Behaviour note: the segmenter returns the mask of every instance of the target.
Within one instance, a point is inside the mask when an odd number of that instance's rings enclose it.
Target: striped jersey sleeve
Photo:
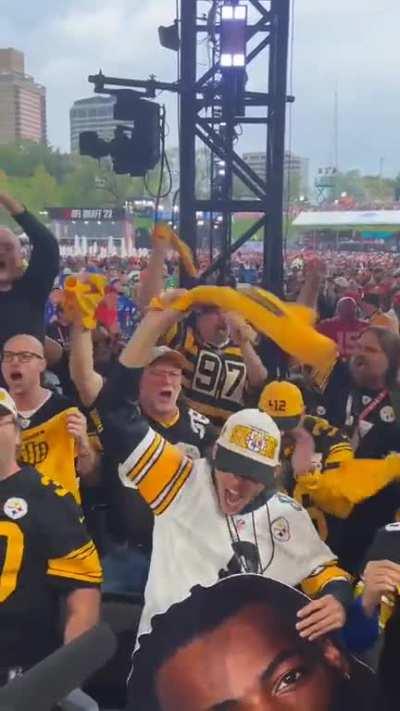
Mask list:
[[[130,453],[126,459],[119,466],[119,475],[122,483],[126,486],[138,489],[142,497],[148,504],[155,515],[160,515],[166,511],[175,500],[191,473],[193,466],[192,461],[187,457],[175,446],[166,441],[163,437],[149,427],[144,437]]]
[[[45,477],[40,477],[40,495],[37,509],[39,517],[38,524],[46,553],[47,561],[47,576],[50,583],[58,588],[69,590],[81,587],[98,587],[102,582],[102,571],[97,550],[87,531],[81,509],[77,505],[72,495],[57,483]]]
[[[100,414],[103,428],[101,438],[105,454],[117,464],[120,478],[124,485],[138,490],[155,515],[163,514],[175,500],[182,487],[192,472],[192,461],[182,453],[180,449],[166,441],[161,435],[153,431],[139,409],[126,402],[122,407],[115,409],[101,409]]]
[[[340,463],[355,458],[350,440],[340,429],[331,425],[327,420],[317,417],[307,416],[304,421],[304,425],[314,438],[316,451],[322,455],[320,471],[325,471],[334,468]]]
[[[346,571],[339,567],[338,562],[335,558],[315,568],[306,579],[302,581],[301,585],[302,591],[310,597],[314,598],[322,594],[325,587],[333,582],[351,582],[351,576]]]

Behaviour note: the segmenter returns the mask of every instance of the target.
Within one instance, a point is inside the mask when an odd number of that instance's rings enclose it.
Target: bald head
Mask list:
[[[21,272],[22,262],[22,255],[20,242],[18,238],[14,235],[12,231],[5,227],[0,227],[0,290],[7,290],[11,288],[13,281],[18,278]]]
[[[27,398],[33,401],[33,408],[37,399],[42,396],[41,381],[42,374],[46,368],[46,362],[44,356],[44,349],[42,344],[36,337],[26,334],[22,334],[9,338],[4,345],[3,350],[1,368],[4,379],[10,392],[16,401],[18,407],[24,408],[23,402]]]
[[[20,351],[29,352],[33,353],[43,358],[44,358],[44,348],[42,343],[35,337],[31,335],[25,334],[21,334],[12,337],[5,342],[3,349],[5,351],[11,351],[16,352]]]

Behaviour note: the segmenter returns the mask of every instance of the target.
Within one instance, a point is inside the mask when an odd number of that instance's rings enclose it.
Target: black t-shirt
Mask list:
[[[206,456],[210,447],[216,439],[218,434],[208,418],[186,405],[184,399],[179,402],[179,410],[176,417],[170,424],[148,418],[151,427],[161,434],[170,442],[181,446],[191,458],[197,458]],[[139,385],[143,368],[127,368],[118,362],[114,366],[109,378],[105,383],[94,404],[88,409],[101,440],[102,433],[101,420],[101,413],[119,407],[126,402],[131,403],[133,407],[138,407]]]
[[[354,456],[359,459],[371,458],[381,459],[393,451],[400,452],[400,424],[396,420],[396,416],[392,403],[390,393],[383,391],[379,392],[353,386],[347,365],[340,363],[335,368],[328,382],[324,398],[328,421],[343,428],[351,436],[358,430],[358,445]],[[393,483],[374,496],[356,506],[350,516],[343,524],[342,532],[343,536],[341,548],[338,552],[342,565],[350,571],[359,572],[366,550],[371,543],[377,529],[396,519],[397,513],[400,509],[400,484]]]
[[[94,547],[84,527],[80,521],[81,513],[72,496],[59,486],[40,476],[35,469],[26,466],[8,478],[0,481],[0,667],[31,666],[54,650],[61,642],[58,617],[58,600],[60,595],[82,587],[97,587],[101,580],[101,573]],[[94,567],[90,561],[92,555],[97,562]]]
[[[335,367],[329,379],[324,394],[324,403],[327,418],[332,424],[345,429],[346,433],[352,437],[356,430],[358,431],[356,457],[361,458],[383,458],[391,451],[400,451],[400,423],[396,422],[396,415],[393,407],[390,393],[386,390],[380,391],[357,387],[353,385],[347,364],[340,362]]]
[[[47,299],[59,269],[59,252],[57,240],[49,230],[29,212],[25,211],[15,218],[31,241],[32,251],[28,268],[22,277],[15,282],[9,291],[0,291],[0,349],[8,338],[18,334],[27,334],[32,335],[43,341],[45,333],[44,322],[44,310]]]

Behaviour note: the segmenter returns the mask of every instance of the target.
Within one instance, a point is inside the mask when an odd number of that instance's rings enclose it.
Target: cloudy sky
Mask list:
[[[297,100],[292,112],[291,146],[294,151],[311,159],[312,170],[333,160],[333,118],[334,92],[337,87],[339,99],[339,164],[341,169],[359,168],[365,172],[378,174],[381,163],[385,175],[400,173],[400,143],[399,138],[400,100],[398,28],[400,19],[399,0],[379,0],[378,4],[364,0],[295,0],[294,27],[293,90]],[[64,149],[69,147],[69,109],[73,100],[93,94],[86,77],[100,68],[110,76],[145,78],[151,73],[164,80],[175,80],[176,54],[159,47],[157,25],[171,23],[175,14],[175,0],[37,0],[29,3],[25,0],[0,0],[0,47],[13,46],[26,52],[26,71],[48,88],[48,134],[51,143]],[[263,136],[253,131],[242,139],[241,150],[263,150]],[[176,140],[176,121],[174,100],[164,95],[169,114],[171,146]],[[250,78],[249,88],[263,89],[263,66],[259,62]]]

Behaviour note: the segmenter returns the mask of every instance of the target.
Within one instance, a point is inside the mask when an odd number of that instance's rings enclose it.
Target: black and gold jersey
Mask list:
[[[67,431],[67,416],[76,409],[73,402],[53,392],[48,400],[29,418],[20,416],[19,420],[22,432],[22,443],[20,455],[20,461],[35,468],[42,474],[58,481],[64,487],[73,494],[77,502],[80,503],[79,482],[75,467],[76,450],[74,438]]]
[[[206,456],[210,448],[218,436],[218,432],[207,417],[187,405],[185,397],[178,400],[178,409],[175,417],[168,422],[147,418],[150,425],[154,430],[162,435],[169,442],[178,446],[188,456],[194,459]],[[102,426],[100,413],[118,407],[123,403],[131,403],[132,409],[138,408],[139,386],[140,379],[143,368],[128,368],[117,362],[114,367],[109,379],[104,384],[95,402],[87,411],[97,432],[101,436]]]
[[[33,468],[26,466],[0,483],[0,667],[29,666],[45,656],[59,645],[60,641],[57,631],[59,596],[75,589],[99,586],[102,580],[101,568],[96,549],[83,524],[82,514],[70,493],[56,483],[41,475]]]
[[[170,423],[155,420],[148,418],[149,423],[152,428],[161,435],[169,442],[180,448],[182,452],[192,459],[197,459],[207,456],[218,435],[217,429],[213,426],[208,418],[195,410],[187,407],[185,403],[180,403],[177,413],[174,419]]]
[[[347,436],[339,429],[331,425],[327,420],[317,417],[307,415],[304,419],[303,426],[311,435],[314,441],[315,449],[312,461],[312,471],[322,473],[335,468],[338,464],[354,457],[351,444]],[[281,457],[285,476],[284,484],[287,492],[307,510],[322,539],[336,552],[340,544],[341,533],[343,529],[343,522],[335,517],[325,513],[314,503],[310,494],[303,494],[293,475],[293,471],[291,467],[291,460],[295,447],[291,445],[284,447]]]
[[[247,370],[239,347],[229,340],[219,348],[201,342],[194,329],[183,322],[170,332],[166,338],[169,346],[178,350],[183,354],[186,360],[183,376],[183,391],[190,407],[208,417],[215,426],[221,427],[230,415],[244,407],[247,385]]]

